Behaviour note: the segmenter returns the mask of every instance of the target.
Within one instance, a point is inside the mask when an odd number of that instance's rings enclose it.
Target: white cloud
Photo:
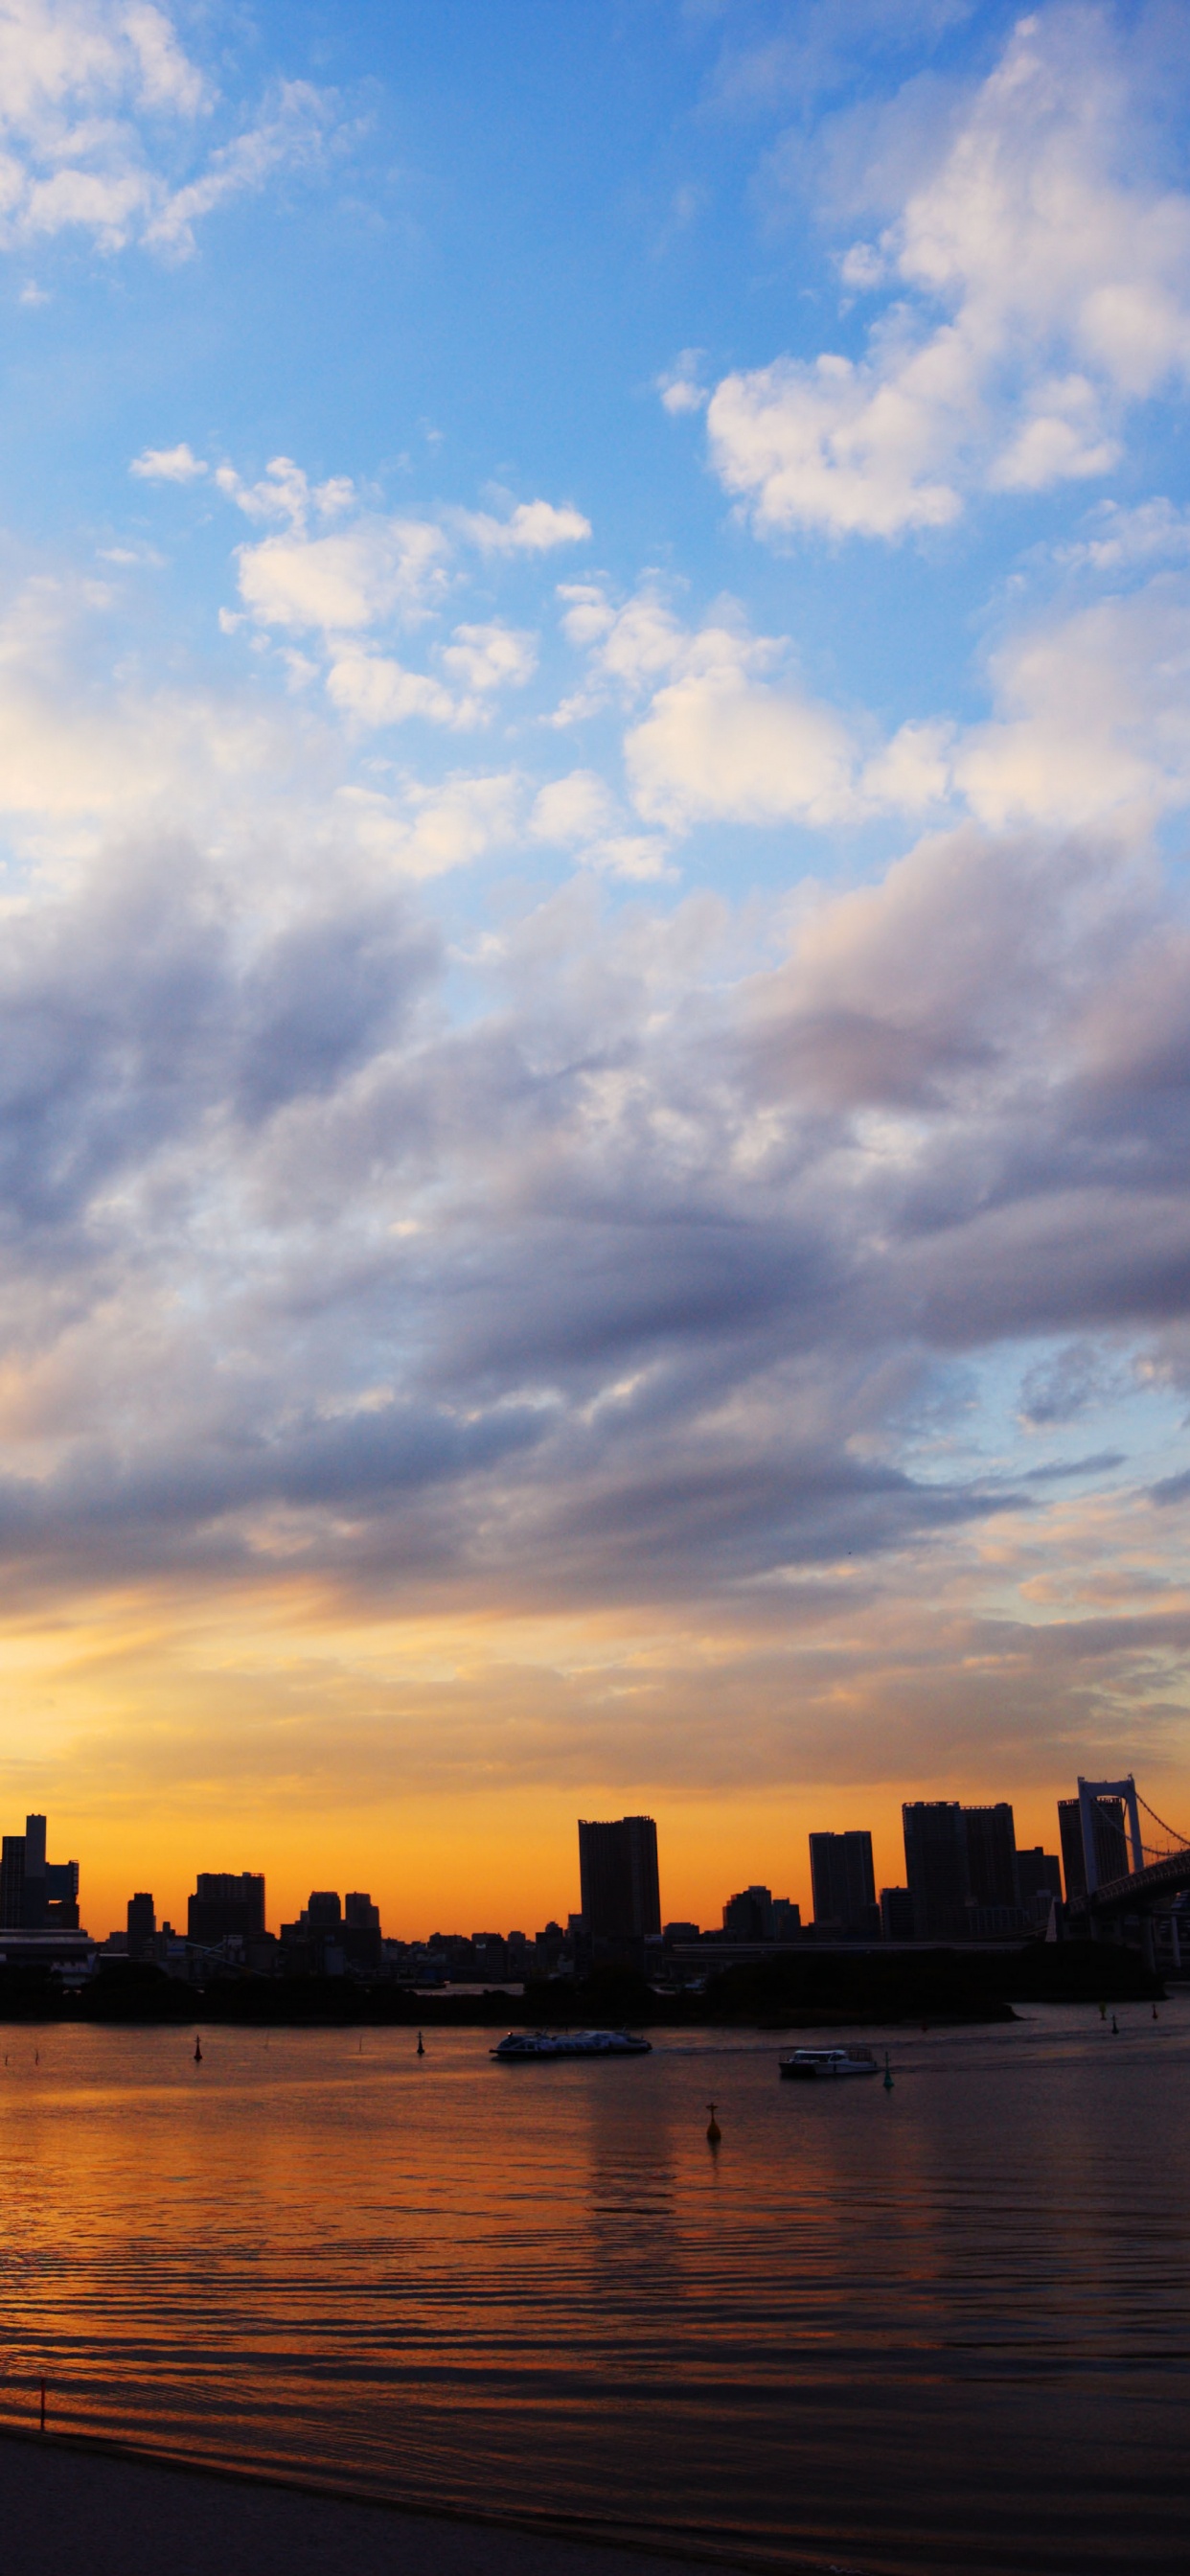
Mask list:
[[[299,530],[239,549],[239,587],[245,605],[259,624],[297,631],[351,632],[391,617],[416,618],[442,585],[446,542],[439,528],[417,520],[363,519],[344,532],[307,539]]]
[[[705,408],[709,397],[697,378],[704,351],[694,348],[681,351],[673,369],[662,374],[656,381],[663,406],[672,416],[693,413]]]
[[[355,788],[343,791],[343,804],[353,812],[360,843],[369,853],[413,879],[429,879],[475,861],[513,838],[522,801],[521,782],[514,772],[478,777],[459,777],[433,787],[410,781],[401,797]]]
[[[953,753],[953,780],[975,814],[995,829],[1029,820],[1060,828],[1104,822],[1124,814],[1141,823],[1190,803],[1190,594],[1184,581],[1165,574],[1131,597],[1109,599],[1013,638],[992,659],[991,670],[999,711],[993,720],[968,730]]]
[[[385,727],[419,716],[440,724],[452,724],[456,717],[456,703],[448,690],[432,678],[409,670],[390,658],[355,652],[344,654],[332,664],[327,677],[327,692],[335,706],[370,727]]]
[[[332,102],[305,82],[282,83],[259,121],[208,151],[191,177],[175,185],[179,149],[218,108],[217,93],[185,52],[166,13],[141,0],[2,0],[0,7],[0,247],[74,231],[88,232],[104,252],[115,253],[133,240],[177,258],[194,250],[194,225],[218,205],[241,193],[258,191],[279,169],[312,166],[319,159],[334,112]]]
[[[882,373],[877,367],[826,354],[810,366],[783,359],[760,371],[726,377],[713,395],[708,415],[712,459],[727,490],[751,500],[754,524],[761,534],[781,533],[797,525],[822,525],[833,533],[892,536],[909,527],[942,527],[958,516],[962,504],[956,488],[938,471],[974,428],[974,386],[954,335],[942,335]]]
[[[888,537],[955,519],[970,488],[1033,491],[1106,472],[1119,453],[1119,425],[1126,407],[1190,368],[1190,197],[1151,184],[1100,18],[1077,9],[1021,19],[998,67],[973,98],[938,167],[907,189],[899,215],[873,251],[855,245],[844,264],[847,282],[871,285],[887,273],[902,300],[876,326],[861,360],[826,352],[810,364],[791,359],[724,378],[708,407],[711,456],[726,488],[749,507],[758,531],[772,535],[805,526]]]
[[[564,846],[591,841],[609,829],[615,818],[615,803],[606,784],[596,771],[582,768],[547,784],[538,792],[529,820],[529,831],[535,839]]]
[[[865,765],[860,783],[864,799],[878,809],[917,815],[946,800],[951,791],[952,783],[949,749],[954,727],[946,722],[910,722],[903,725],[886,746]]]
[[[703,629],[682,647],[671,679],[655,694],[644,718],[626,735],[625,762],[636,807],[647,821],[679,832],[699,820],[735,821],[763,826],[786,822],[831,824],[856,811],[852,743],[839,717],[786,682],[764,678],[781,648],[714,627]]]
[[[129,472],[139,479],[182,484],[206,475],[209,469],[203,460],[196,458],[188,444],[184,442],[170,449],[147,449],[130,464]]]
[[[669,844],[664,838],[646,834],[614,833],[591,843],[583,853],[585,863],[607,876],[638,884],[675,880],[678,873],[671,860]]]
[[[1031,414],[990,468],[991,489],[1039,491],[1060,480],[1085,479],[1108,472],[1122,453],[1118,439],[1099,436],[1099,397],[1086,376],[1076,374],[1059,381],[1051,380],[1038,387],[1030,399]]]
[[[327,689],[333,704],[367,726],[384,727],[419,716],[461,731],[488,720],[490,695],[504,687],[524,685],[536,669],[534,638],[494,624],[456,627],[455,641],[438,656],[450,679],[468,693],[456,698],[439,679],[411,671],[393,659],[355,649],[339,653],[328,672]]]
[[[531,838],[557,846],[578,849],[584,864],[604,874],[631,882],[653,882],[674,877],[667,838],[623,830],[623,817],[605,781],[593,770],[578,769],[540,789],[527,820]]]
[[[456,626],[453,641],[441,653],[442,665],[457,685],[483,696],[501,689],[524,687],[537,669],[536,639],[532,634],[493,622]]]
[[[91,614],[104,603],[89,586],[40,578],[17,594],[0,628],[0,810],[20,826],[19,841],[56,859],[93,847],[99,833],[133,833],[150,817],[186,815],[193,828],[239,804],[245,811],[259,799],[283,798],[299,748],[283,715],[258,701],[220,699],[212,692],[148,686],[129,676],[100,691],[86,676],[93,645]]]
[[[195,115],[211,105],[207,84],[198,69],[183,54],[176,35],[162,11],[143,4],[123,8],[120,14],[121,29],[140,62],[142,103],[150,109],[169,109],[181,114]]]
[[[462,534],[486,553],[544,552],[558,546],[587,540],[592,533],[589,521],[572,505],[558,507],[540,499],[516,506],[507,520],[499,520],[490,514],[460,511],[453,514],[453,521]]]
[[[253,128],[216,150],[199,176],[184,187],[161,195],[143,236],[148,245],[183,257],[194,248],[194,225],[220,205],[237,196],[259,192],[278,171],[318,165],[333,112],[330,102],[308,82],[283,83],[274,112]]]
[[[338,517],[355,502],[355,487],[348,477],[335,477],[312,487],[303,469],[283,454],[270,460],[264,476],[255,484],[246,485],[232,466],[225,464],[217,469],[215,479],[219,488],[248,517],[255,520],[283,519],[293,530],[305,532],[311,513],[321,519]]]
[[[1057,551],[1057,561],[1074,569],[1087,568],[1097,572],[1115,572],[1163,558],[1175,561],[1190,554],[1190,510],[1177,508],[1164,496],[1129,508],[1105,499],[1087,516],[1088,535]]]

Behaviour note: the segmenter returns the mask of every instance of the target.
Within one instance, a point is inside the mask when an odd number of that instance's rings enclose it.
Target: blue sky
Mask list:
[[[749,1834],[766,1797],[1051,1785],[1126,1757],[1170,1798],[1184,1786],[1187,1116],[1190,239],[1184,9],[626,0],[234,9],[0,0],[0,273],[7,310],[0,794],[6,936],[0,1177],[7,1258],[0,1482],[10,1612],[31,1695],[12,1720],[10,1795],[76,1794],[131,1819],[199,1797],[320,1815],[411,1795],[735,1799]]]

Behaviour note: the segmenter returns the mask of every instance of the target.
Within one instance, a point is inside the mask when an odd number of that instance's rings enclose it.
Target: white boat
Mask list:
[[[877,2061],[871,2050],[857,2045],[840,2047],[819,2048],[803,2047],[779,2059],[781,2077],[797,2080],[811,2080],[856,2075],[873,2075],[879,2072]]]
[[[633,2056],[650,2052],[652,2044],[642,2037],[619,2030],[587,2030],[575,2032],[511,2032],[489,2055],[503,2062],[534,2061],[581,2057]]]

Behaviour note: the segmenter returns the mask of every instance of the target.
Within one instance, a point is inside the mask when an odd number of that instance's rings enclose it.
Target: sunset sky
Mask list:
[[[665,1913],[712,1921],[748,1879],[807,1899],[806,1829],[871,1823],[880,1880],[900,1880],[902,1796],[1012,1797],[1022,1841],[1047,1840],[1076,1773],[1130,1770],[1161,1814],[1190,1817],[1186,1700],[1190,1343],[1190,945],[1183,863],[1190,792],[1190,193],[1186,6],[1012,9],[957,0],[193,0],[0,0],[0,243],[4,304],[2,1227],[3,1827],[48,1809],[52,1857],[81,1859],[84,1923],[104,1933],[142,1885],[178,1921],[196,1868],[265,1869],[273,1925],[319,1884],[371,1888],[390,1931],[525,1927],[577,1905],[577,1814],[655,1814]]]

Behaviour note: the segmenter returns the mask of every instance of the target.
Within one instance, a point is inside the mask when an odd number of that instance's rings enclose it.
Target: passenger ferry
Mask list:
[[[855,2045],[841,2047],[818,2048],[802,2047],[779,2060],[781,2077],[797,2080],[810,2080],[856,2075],[872,2075],[878,2073],[878,2063],[870,2049]]]
[[[619,2030],[587,2030],[575,2032],[511,2032],[489,2053],[494,2059],[512,2063],[582,2057],[633,2056],[651,2052],[651,2044],[646,2038]]]

